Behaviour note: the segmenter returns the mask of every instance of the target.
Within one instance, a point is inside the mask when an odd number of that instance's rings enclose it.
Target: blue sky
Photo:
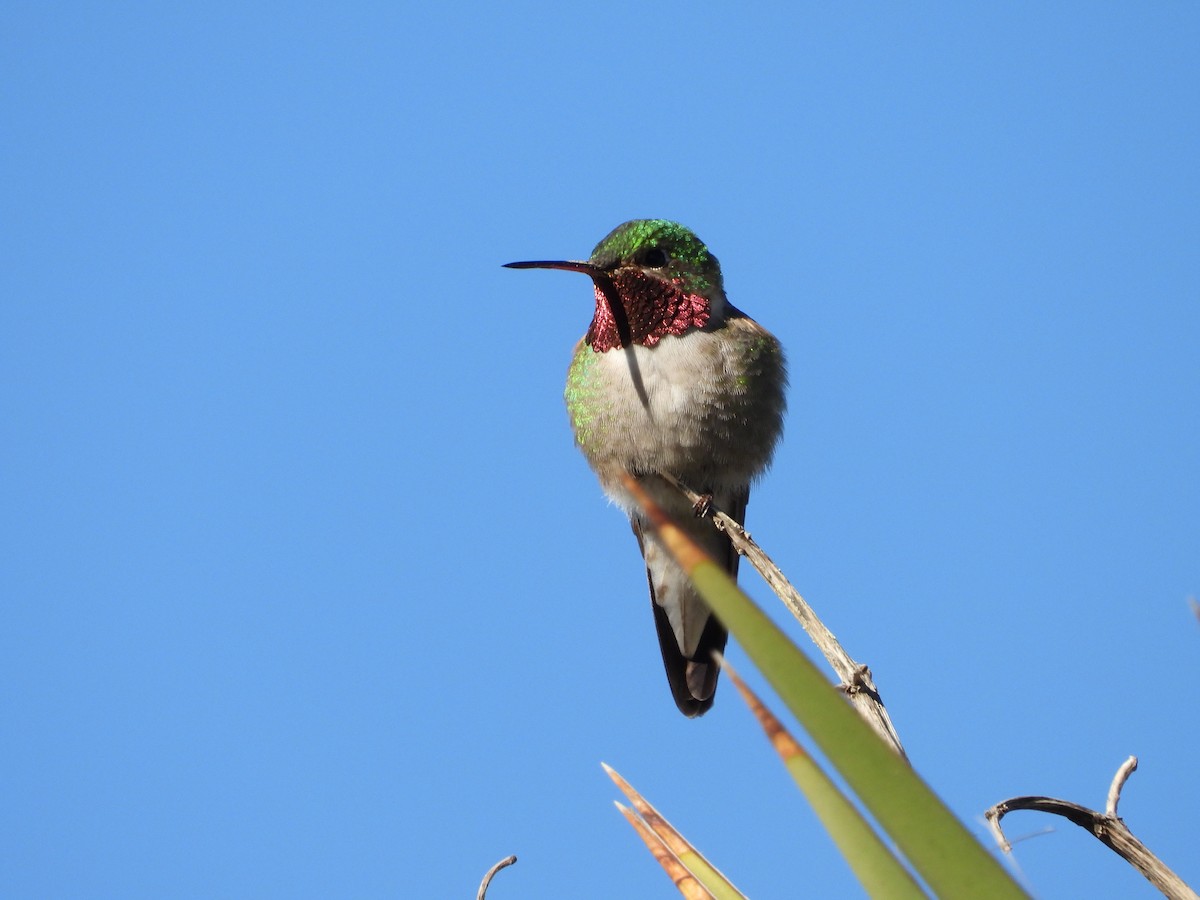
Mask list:
[[[0,894],[12,897],[470,897],[488,865],[515,852],[490,897],[670,897],[673,890],[615,811],[601,759],[621,770],[753,897],[855,896],[856,886],[727,684],[701,721],[677,715],[664,680],[635,542],[572,445],[560,394],[569,355],[591,316],[590,289],[577,275],[502,270],[509,259],[581,257],[618,222],[648,215],[684,221],[721,257],[731,299],[781,337],[792,359],[791,414],[775,467],[752,494],[748,525],[857,658],[870,664],[915,765],[966,822],[1004,797],[1034,792],[1101,806],[1110,776],[1129,753],[1142,759],[1121,805],[1127,824],[1195,886],[1200,879],[1188,818],[1200,802],[1194,748],[1200,739],[1200,632],[1186,599],[1200,592],[1200,10],[1190,5],[1005,4],[1003,8],[777,5],[231,5],[16,4],[0,14],[2,256],[0,260],[1,590]],[[1042,898],[1158,896],[1145,882],[1075,826],[1025,813],[1006,822],[1017,845],[1022,875]],[[787,622],[750,570],[742,583]]]

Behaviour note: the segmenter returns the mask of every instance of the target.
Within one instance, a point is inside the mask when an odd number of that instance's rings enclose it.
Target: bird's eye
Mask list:
[[[670,261],[667,253],[659,247],[652,247],[643,254],[642,261],[642,265],[651,268],[657,269],[666,267]]]

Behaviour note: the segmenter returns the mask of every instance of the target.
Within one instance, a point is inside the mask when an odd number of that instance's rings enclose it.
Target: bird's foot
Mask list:
[[[696,517],[701,518],[707,517],[711,513],[711,509],[713,497],[711,493],[701,494],[693,504],[692,508]]]

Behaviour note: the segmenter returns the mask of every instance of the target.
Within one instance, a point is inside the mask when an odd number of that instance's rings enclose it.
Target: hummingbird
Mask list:
[[[782,430],[787,379],[785,355],[778,339],[727,301],[718,259],[694,233],[676,222],[641,218],[618,226],[598,243],[587,261],[529,261],[508,263],[506,267],[568,270],[589,275],[594,287],[594,314],[587,332],[577,344],[568,371],[565,400],[575,440],[608,497],[627,513],[646,566],[652,609],[668,682],[677,707],[687,717],[701,716],[712,706],[719,669],[712,652],[724,650],[728,634],[660,544],[619,479],[627,472],[736,580],[739,558],[726,535],[698,517],[704,504],[693,505],[660,475],[672,475],[742,524],[752,482],[768,468]]]

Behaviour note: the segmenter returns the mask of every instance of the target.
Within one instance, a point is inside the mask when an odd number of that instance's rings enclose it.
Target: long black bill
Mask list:
[[[553,269],[578,272],[588,275],[604,294],[614,319],[622,346],[627,347],[631,346],[631,334],[625,309],[615,285],[608,270],[584,261],[558,260],[560,261],[521,261],[506,263],[504,267],[516,269]]]
[[[518,269],[532,269],[536,268],[547,269],[555,269],[580,272],[593,277],[604,274],[604,270],[588,262],[576,261],[519,261],[504,264],[504,267]]]

